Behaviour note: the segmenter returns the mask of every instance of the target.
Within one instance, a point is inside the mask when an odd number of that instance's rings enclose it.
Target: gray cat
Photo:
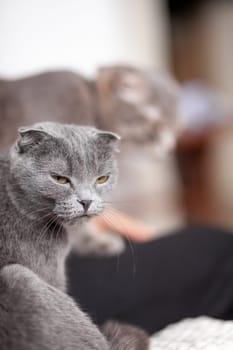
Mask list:
[[[119,133],[127,143],[148,145],[159,155],[164,154],[173,147],[179,128],[179,123],[177,113],[177,104],[179,89],[175,81],[167,75],[144,71],[130,66],[114,66],[100,68],[95,80],[87,80],[83,76],[67,71],[46,72],[15,80],[0,80],[0,148],[10,145],[15,138],[17,127],[42,121],[51,120],[58,122],[73,123],[85,125],[93,125],[99,128]]]
[[[64,262],[69,249],[68,238],[65,226],[70,223],[82,222],[102,211],[105,204],[105,196],[115,184],[117,171],[114,153],[118,138],[115,134],[98,130],[94,128],[50,123],[41,123],[29,128],[20,128],[18,141],[10,150],[0,157],[0,267],[0,350],[110,350],[147,350],[148,340],[143,331],[113,323],[107,324],[101,333],[86,314],[65,294],[66,284],[64,270]]]

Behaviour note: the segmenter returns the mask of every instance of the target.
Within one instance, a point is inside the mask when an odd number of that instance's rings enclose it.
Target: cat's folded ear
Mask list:
[[[104,145],[106,146],[112,151],[119,152],[118,145],[118,144],[121,139],[121,137],[117,134],[112,132],[106,131],[98,130],[95,135],[95,136],[97,140],[97,145],[99,144],[102,148]]]
[[[15,145],[15,150],[19,153],[23,153],[30,149],[34,146],[39,144],[43,141],[50,136],[47,132],[39,128],[33,127],[22,127],[18,129],[18,135],[19,135]]]

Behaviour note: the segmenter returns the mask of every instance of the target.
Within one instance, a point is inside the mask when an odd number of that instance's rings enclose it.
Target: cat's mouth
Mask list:
[[[54,215],[56,216],[58,221],[69,224],[78,223],[88,220],[94,216],[98,215],[100,211],[101,210],[78,210],[75,208],[67,206],[65,208],[64,205],[56,205],[54,209],[53,210]]]
[[[82,218],[91,218],[97,215],[98,214],[83,214],[78,217]]]
[[[88,220],[94,216],[96,215],[92,214],[82,213],[84,214],[72,215],[68,216],[64,214],[57,214],[57,219],[60,223],[64,223],[72,225],[78,223],[82,223]]]

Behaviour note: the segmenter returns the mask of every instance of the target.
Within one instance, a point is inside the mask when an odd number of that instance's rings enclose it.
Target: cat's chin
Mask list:
[[[79,216],[71,218],[61,218],[61,221],[66,225],[70,226],[82,224],[86,223],[92,216],[93,218],[93,215],[83,215]]]

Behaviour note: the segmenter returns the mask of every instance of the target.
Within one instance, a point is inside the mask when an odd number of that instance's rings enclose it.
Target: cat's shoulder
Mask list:
[[[4,304],[7,305],[7,304],[11,305],[13,303],[18,311],[28,308],[32,311],[36,312],[37,309],[41,307],[47,307],[50,303],[53,298],[60,293],[56,289],[49,285],[44,281],[35,273],[30,269],[20,264],[16,263],[12,263],[4,266],[0,269],[0,307],[1,305],[1,301],[5,300]]]
[[[13,263],[3,266],[0,271],[0,284],[5,286],[5,289],[14,291],[13,290],[17,289],[19,293],[20,289],[27,289],[31,284],[31,287],[36,286],[40,282],[40,278],[32,271],[26,267],[23,266],[19,264]]]
[[[19,264],[11,264],[4,267],[0,270],[0,342],[1,344],[3,335],[1,331],[4,327],[9,331],[5,344],[8,340],[13,341],[13,345],[11,349],[28,349],[32,350],[41,348],[46,349],[65,349],[70,350],[76,348],[88,350],[94,349],[99,350],[108,350],[108,345],[106,340],[86,314],[81,311],[70,297],[61,291],[51,286],[43,280],[30,269]],[[22,334],[27,334],[27,338],[22,337]],[[10,349],[6,346],[2,349]]]

